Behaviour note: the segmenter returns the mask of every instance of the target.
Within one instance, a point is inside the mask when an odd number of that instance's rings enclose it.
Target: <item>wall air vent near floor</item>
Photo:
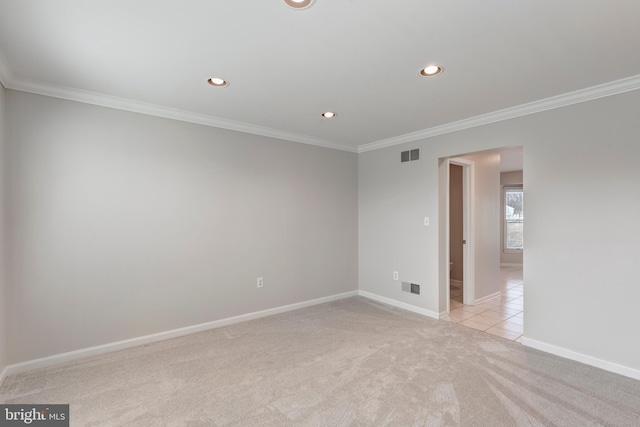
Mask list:
[[[407,282],[402,282],[402,291],[411,293],[419,295],[420,293],[420,285]]]

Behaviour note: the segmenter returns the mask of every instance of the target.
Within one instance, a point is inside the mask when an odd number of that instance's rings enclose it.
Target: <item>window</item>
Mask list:
[[[505,214],[504,247],[505,251],[514,251],[523,250],[523,209],[524,203],[523,188],[505,187],[504,192],[505,209],[504,214]]]

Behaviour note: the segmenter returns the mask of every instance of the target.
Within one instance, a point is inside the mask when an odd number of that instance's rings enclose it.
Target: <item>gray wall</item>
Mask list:
[[[6,90],[6,134],[8,262],[7,300],[11,308],[7,364],[356,289],[358,262],[360,289],[437,312],[444,292],[440,221],[439,159],[502,147],[523,145],[527,202],[525,293],[525,337],[640,370],[640,342],[633,340],[638,319],[635,303],[640,297],[635,265],[640,254],[640,223],[631,219],[640,209],[640,167],[640,122],[636,119],[640,90],[358,155],[345,153]],[[398,269],[401,279],[424,285],[420,296],[402,293],[390,273]],[[399,151],[420,146],[422,160],[400,165]],[[265,287],[257,291],[254,278],[265,276]],[[423,226],[423,217],[430,216],[430,227]]]
[[[505,252],[504,245],[504,232],[505,228],[504,213],[504,193],[502,190],[510,185],[523,185],[523,171],[512,171],[510,172],[505,172],[500,174],[501,192],[501,209],[500,213],[501,223],[501,244],[500,242],[501,247],[500,262],[506,264],[523,264],[523,250],[517,253],[511,252]]]
[[[6,254],[5,239],[6,235],[5,224],[5,156],[6,134],[5,103],[6,91],[0,83],[0,373],[4,369],[7,364],[7,331],[8,327],[7,323],[8,319],[7,314],[6,294],[7,278],[5,264]]]
[[[438,313],[439,309],[438,298],[437,275],[438,245],[438,193],[427,191],[430,183],[438,183],[438,165],[433,163],[433,153],[429,144],[422,144],[420,161],[400,163],[400,152],[417,147],[415,143],[362,153],[358,155],[359,241],[359,289]],[[420,296],[401,291],[401,280],[422,285]],[[400,281],[393,281],[393,271],[399,271]],[[430,217],[430,226],[424,226],[424,216]]]
[[[634,213],[640,211],[640,168],[636,167],[640,154],[640,122],[636,117],[640,102],[640,90],[435,137],[419,142],[362,153],[359,157],[359,264],[361,289],[435,311],[444,303],[439,298],[446,288],[441,273],[447,267],[440,252],[438,174],[439,159],[493,148],[524,146],[524,183],[527,193],[527,215],[525,265],[525,337],[635,369],[640,369],[640,341],[634,339],[639,319],[635,305],[640,298],[640,288],[635,270],[640,251],[640,222],[632,220]],[[399,292],[391,277],[391,271],[396,269],[423,285],[424,294],[411,300]],[[417,146],[422,148],[422,159],[406,168],[399,165],[399,151]],[[431,227],[422,226],[423,216],[431,217]]]
[[[474,192],[473,196],[475,229],[475,300],[481,299],[494,294],[500,290],[500,261],[499,256],[500,244],[499,240],[500,232],[500,190],[499,186],[500,172],[500,154],[496,152],[483,152],[463,157],[474,163]]]
[[[7,91],[8,133],[8,207],[10,256],[8,297],[10,303],[9,364],[340,293],[357,290],[357,158],[355,154],[169,120],[13,91]],[[264,276],[264,288],[256,289],[256,277]]]
[[[443,252],[445,235],[440,227],[444,210],[444,186],[446,182],[446,164],[438,160],[442,157],[464,157],[475,162],[476,253],[476,299],[499,291],[499,156],[497,152],[479,153],[468,156],[462,151],[457,153],[446,150],[451,144],[446,145],[444,151],[434,142],[428,141],[421,143],[422,161],[400,164],[400,152],[416,145],[415,143],[367,152],[359,154],[359,253],[360,289],[366,291],[438,313],[446,311],[447,307],[444,272],[449,269]],[[419,296],[409,294],[401,291],[399,283],[392,280],[392,271],[399,271],[401,280],[424,285]],[[430,217],[430,226],[424,227],[424,216]]]

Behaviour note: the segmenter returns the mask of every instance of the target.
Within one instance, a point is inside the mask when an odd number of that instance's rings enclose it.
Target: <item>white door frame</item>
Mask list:
[[[462,166],[463,170],[463,237],[466,242],[463,247],[463,303],[467,305],[475,305],[475,246],[474,197],[475,193],[474,176],[474,162],[463,158],[450,158],[446,160],[446,195],[445,199],[446,225],[445,247],[446,261],[445,266],[447,311],[450,312],[450,164]]]

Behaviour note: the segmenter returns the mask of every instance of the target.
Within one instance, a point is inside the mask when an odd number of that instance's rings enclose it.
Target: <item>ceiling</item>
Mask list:
[[[309,9],[293,10],[279,0],[222,1],[128,0],[95,1],[77,0],[1,0],[0,5],[0,81],[8,88],[43,94],[350,151],[364,151],[564,105],[640,88],[640,0],[497,1],[359,0],[317,0]],[[432,62],[441,65],[445,72],[435,77],[420,77],[419,70]],[[225,89],[206,84],[209,77],[222,77],[231,83]],[[329,110],[339,113],[335,119],[323,119],[321,113]]]

